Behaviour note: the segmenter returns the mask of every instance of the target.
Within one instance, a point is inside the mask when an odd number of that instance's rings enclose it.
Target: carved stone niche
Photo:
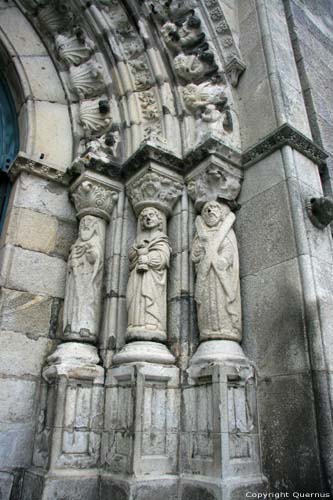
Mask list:
[[[77,340],[95,343],[98,335],[101,312],[102,284],[104,265],[104,257],[106,226],[118,197],[118,193],[122,188],[121,184],[95,173],[85,172],[74,183],[70,189],[71,197],[74,202],[77,212],[77,216],[80,221],[78,238],[70,250],[67,267],[67,274],[64,307],[64,326],[63,339],[68,340]]]
[[[241,184],[243,176],[240,167],[231,164],[213,154],[212,154],[198,165],[186,178],[188,192],[193,201],[197,210],[200,211],[205,203],[209,201],[224,200],[234,203],[238,196],[241,188]]]

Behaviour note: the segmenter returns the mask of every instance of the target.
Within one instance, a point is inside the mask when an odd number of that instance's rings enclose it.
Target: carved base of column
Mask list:
[[[98,365],[100,361],[96,347],[86,344],[68,342],[58,346],[54,353],[49,356],[42,375],[48,384],[43,384],[33,456],[33,468],[25,473],[22,500],[53,500],[57,498],[76,500],[96,500],[98,496],[98,472],[103,424],[104,392],[104,369]]]
[[[134,341],[136,342],[131,342],[125,345],[121,351],[114,356],[113,360],[113,364],[117,365],[138,362],[159,363],[157,364],[168,365],[174,364],[175,360],[174,356],[173,356],[165,345],[157,342],[143,341]]]
[[[203,477],[199,477],[195,479],[183,477],[180,481],[179,496],[179,500],[233,500],[246,499],[249,494],[253,493],[255,494],[267,492],[267,480],[262,476],[255,477],[250,477],[236,478],[224,481],[213,481]]]
[[[194,500],[204,498],[208,500],[245,498],[246,491],[265,491],[266,481],[262,474],[260,454],[258,422],[256,404],[256,389],[254,368],[244,354],[242,348],[236,342],[220,340],[203,342],[193,357],[188,372],[188,382],[183,391],[184,398],[183,429],[181,436],[181,469],[184,479],[180,498],[184,500]]]
[[[150,341],[166,343],[167,339],[167,335],[165,331],[159,330],[149,330],[145,328],[135,327],[128,327],[126,334],[127,341]]]
[[[112,368],[108,372],[106,383],[105,422],[105,427],[102,440],[102,462],[105,472],[121,479],[126,478],[126,485],[135,479],[145,482],[163,477],[177,474],[178,454],[178,439],[180,396],[179,383],[179,369],[174,366],[166,366],[149,363],[133,363]]]
[[[209,363],[243,362],[249,363],[241,347],[237,342],[229,340],[208,340],[201,343],[191,360],[191,365],[201,365]]]
[[[21,500],[54,500],[57,498],[76,500],[95,500],[99,498],[99,477],[97,471],[94,475],[83,471],[78,474],[67,473],[63,475],[53,475],[49,473],[42,473],[39,471],[30,470],[25,473],[24,478]]]

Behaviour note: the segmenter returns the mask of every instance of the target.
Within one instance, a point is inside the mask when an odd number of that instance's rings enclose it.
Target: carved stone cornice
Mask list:
[[[178,173],[183,172],[183,160],[172,152],[166,150],[148,143],[143,143],[138,149],[122,166],[122,174],[125,178],[129,178],[141,169],[143,165],[145,165],[151,162],[161,164]]]
[[[188,188],[188,192],[195,204],[196,209],[200,211],[202,207],[206,202],[216,200],[226,200],[230,202],[235,202],[240,192],[242,177],[242,171],[238,168],[233,166],[214,155],[211,155],[203,161],[186,177],[186,181]]]
[[[126,188],[128,196],[136,213],[139,214],[144,207],[154,207],[162,211],[166,216],[170,216],[174,205],[178,198],[181,194],[183,189],[182,177],[153,162],[149,162],[141,171],[128,181]]]
[[[183,161],[183,171],[188,172],[192,171],[195,168],[203,161],[211,155],[215,155],[227,163],[237,168],[241,168],[241,161],[242,157],[241,152],[228,146],[221,140],[217,139],[208,133],[198,145],[186,152]]]
[[[68,186],[70,182],[70,177],[67,172],[62,171],[48,164],[41,161],[30,158],[24,153],[20,151],[18,155],[13,163],[10,168],[9,173],[10,178],[14,181],[18,175],[22,172],[26,172],[33,175]]]
[[[242,163],[245,169],[246,168],[271,154],[276,150],[288,145],[301,153],[319,165],[323,163],[329,155],[322,149],[318,146],[310,139],[301,133],[290,125],[286,123],[264,138],[264,139],[254,146],[245,151],[242,157]]]
[[[118,198],[118,194],[122,189],[121,183],[109,179],[94,172],[90,172],[86,171],[70,186],[70,196],[74,203],[77,213],[78,220],[87,215],[92,215],[103,219],[109,221],[114,206]]]

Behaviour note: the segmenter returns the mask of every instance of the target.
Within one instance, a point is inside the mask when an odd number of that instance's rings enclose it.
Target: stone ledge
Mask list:
[[[121,165],[112,161],[108,166],[91,165],[89,170],[96,171],[101,174],[119,180],[126,180],[134,176],[143,166],[152,161],[164,166],[182,175],[187,175],[204,160],[213,154],[238,169],[246,169],[261,160],[270,155],[275,151],[287,145],[298,151],[318,165],[322,165],[329,156],[327,152],[293,127],[286,123],[265,137],[258,143],[242,153],[229,147],[219,140],[208,134],[201,143],[189,150],[181,157],[166,149],[158,147],[148,142],[142,143],[135,153]],[[25,172],[68,186],[83,172],[77,172],[69,167],[66,172],[59,170],[56,165],[46,163],[39,159],[32,158],[20,151],[9,172],[10,177],[13,181],[21,172]]]
[[[54,181],[66,186],[70,184],[70,177],[67,172],[62,171],[51,165],[30,157],[24,153],[20,151],[14,162],[10,168],[9,175],[12,181],[16,179],[21,172],[26,172],[48,180]]]
[[[267,136],[261,141],[244,152],[242,156],[242,164],[244,169],[245,169],[273,153],[275,151],[287,145],[298,151],[319,165],[321,165],[329,157],[328,153],[315,144],[313,141],[298,131],[293,127],[286,123]]]

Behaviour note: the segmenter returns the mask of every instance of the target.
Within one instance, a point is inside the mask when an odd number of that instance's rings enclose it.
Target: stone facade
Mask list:
[[[331,70],[333,66],[332,7],[328,0],[195,0],[173,1],[98,0],[90,2],[54,0],[0,0],[0,55],[3,76],[12,92],[20,136],[20,151],[9,172],[12,188],[1,238],[0,371],[0,500],[158,500],[239,500],[265,493],[333,493],[332,325],[333,321],[332,182]]]

